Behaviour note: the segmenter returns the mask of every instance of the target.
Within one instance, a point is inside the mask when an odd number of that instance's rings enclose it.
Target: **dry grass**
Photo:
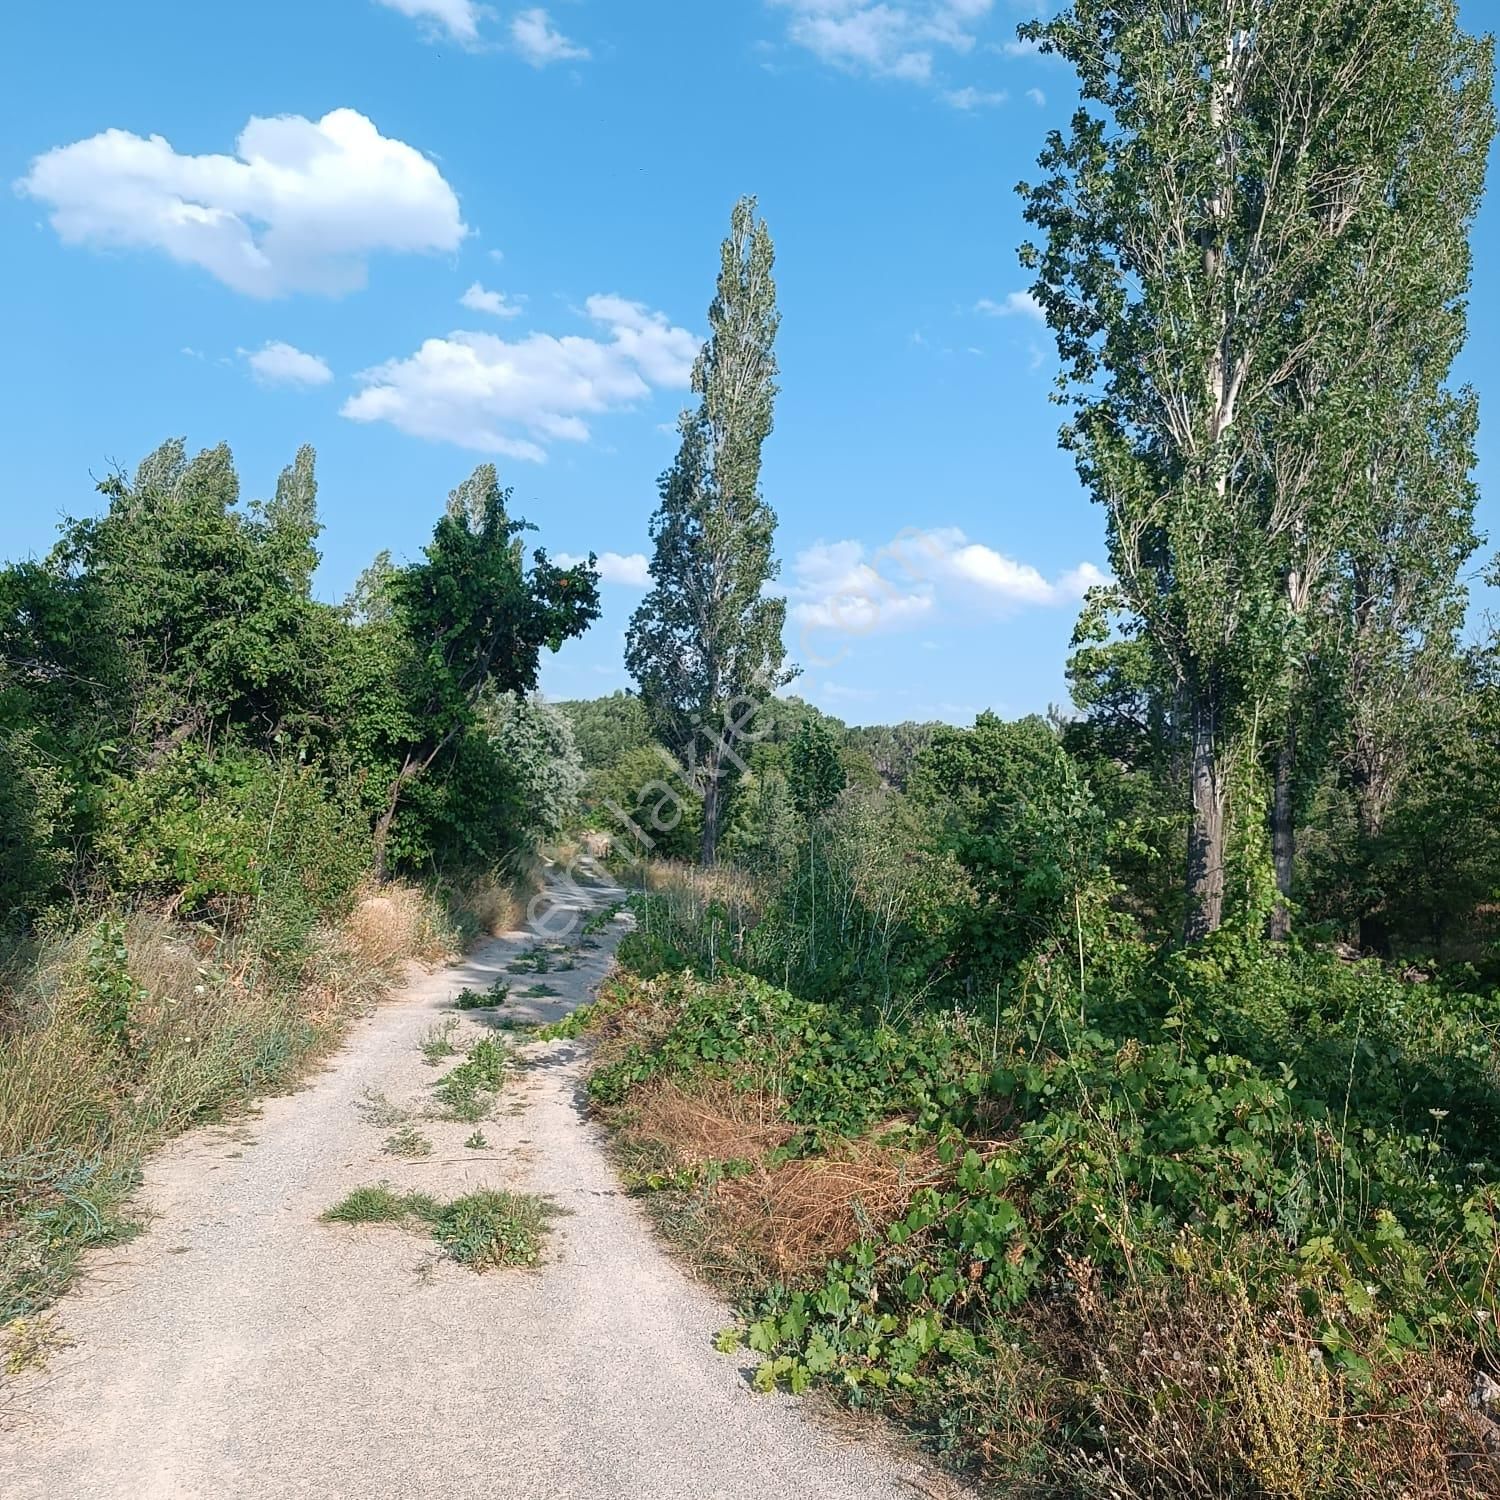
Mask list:
[[[624,1131],[626,1139],[665,1147],[679,1166],[698,1167],[725,1161],[761,1161],[796,1132],[784,1119],[779,1101],[759,1090],[742,1090],[725,1080],[715,1080],[691,1091],[674,1079],[658,1079],[632,1097],[630,1120]]]
[[[1353,1384],[1325,1353],[1292,1290],[1271,1306],[1253,1305],[1243,1278],[1196,1251],[1171,1280],[1101,1298],[1086,1264],[1073,1266],[1071,1298],[1049,1305],[1034,1331],[1041,1345],[1086,1393],[1091,1412],[1068,1467],[1079,1493],[1121,1500],[1250,1500],[1250,1496],[1300,1500],[1387,1496],[1411,1500],[1478,1500],[1500,1496],[1500,1459],[1492,1449],[1491,1420],[1467,1405],[1474,1371],[1452,1356],[1418,1352],[1390,1357]]]
[[[289,976],[263,963],[248,940],[142,911],[124,919],[129,1021],[122,1038],[102,1033],[96,1013],[100,924],[43,940],[27,971],[0,982],[0,1321],[37,1312],[68,1283],[79,1251],[129,1231],[121,1206],[145,1154],[159,1141],[198,1122],[234,1111],[256,1094],[285,1086],[337,1039],[349,1019],[400,980],[410,960],[434,962],[457,950],[457,933],[437,903],[413,888],[389,886],[358,901],[344,924],[311,933],[299,971]]]
[[[843,1143],[836,1154],[776,1161],[772,1155],[797,1133],[775,1094],[714,1079],[690,1088],[673,1079],[658,1079],[634,1095],[620,1133],[627,1145],[653,1148],[654,1158],[682,1170],[736,1163],[741,1173],[712,1180],[704,1189],[704,1220],[694,1228],[780,1279],[797,1280],[810,1275],[868,1233],[878,1232],[904,1212],[915,1192],[951,1177],[932,1149],[921,1151],[875,1138]]]
[[[341,931],[348,949],[372,969],[386,969],[411,959],[434,963],[452,951],[453,929],[424,891],[409,886],[391,885],[368,888],[357,900]]]
[[[878,1234],[906,1211],[914,1192],[946,1181],[952,1173],[930,1153],[864,1139],[850,1142],[835,1155],[794,1159],[761,1168],[747,1176],[718,1183],[714,1189],[718,1210],[728,1231],[777,1277],[794,1282],[813,1276],[869,1233]]]

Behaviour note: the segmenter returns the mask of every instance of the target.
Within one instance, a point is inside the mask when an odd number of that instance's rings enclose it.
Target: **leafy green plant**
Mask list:
[[[475,1123],[485,1118],[492,1107],[494,1095],[502,1086],[509,1061],[508,1051],[496,1037],[485,1037],[470,1048],[464,1061],[446,1075],[434,1086],[434,1093],[445,1118]]]
[[[548,1219],[558,1211],[548,1200],[534,1195],[494,1190],[483,1190],[463,1196],[444,1206],[432,1222],[433,1236],[455,1260],[477,1271],[501,1265],[532,1265],[539,1259]]]
[[[510,985],[502,980],[496,980],[483,991],[475,991],[467,987],[460,990],[454,1002],[457,1009],[464,1010],[491,1008],[500,1006],[509,997]]]
[[[145,998],[145,992],[132,977],[123,923],[107,919],[99,925],[92,938],[86,963],[85,1006],[90,1027],[103,1045],[121,1055],[130,1052],[132,1009]]]

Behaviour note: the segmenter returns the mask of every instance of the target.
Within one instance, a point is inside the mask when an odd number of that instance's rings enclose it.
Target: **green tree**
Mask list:
[[[620,690],[599,699],[559,701],[556,706],[571,722],[575,744],[585,769],[591,771],[611,765],[625,752],[651,744],[651,728],[644,705],[637,695]]]
[[[1063,359],[1062,394],[1074,408],[1063,434],[1085,482],[1106,510],[1113,571],[1179,711],[1189,749],[1188,936],[1203,936],[1222,921],[1235,769],[1282,735],[1306,649],[1307,616],[1360,504],[1379,504],[1380,494],[1361,481],[1362,445],[1382,424],[1357,404],[1389,361],[1416,357],[1403,314],[1436,295],[1406,243],[1425,222],[1464,230],[1463,190],[1434,208],[1444,173],[1469,184],[1487,137],[1488,50],[1460,33],[1452,0],[1139,0],[1079,0],[1057,18],[1025,30],[1077,68],[1086,105],[1042,153],[1045,181],[1023,189],[1027,216],[1046,241],[1022,250]],[[1247,839],[1260,808],[1247,807],[1239,823]]]
[[[831,807],[848,783],[848,778],[840,757],[839,746],[827,728],[812,721],[806,721],[789,748],[786,776],[795,808],[806,819],[813,819],[823,814]]]
[[[576,747],[571,721],[560,707],[535,697],[513,692],[498,694],[483,704],[481,715],[483,727],[513,778],[533,829],[544,837],[557,837],[577,813],[584,776],[583,764]]]
[[[487,694],[533,691],[543,647],[556,651],[564,641],[581,634],[599,613],[597,578],[591,563],[560,569],[538,549],[528,568],[520,538],[529,526],[507,514],[510,492],[500,488],[494,466],[485,464],[452,493],[422,560],[384,578],[376,597],[389,599],[389,615],[367,627],[376,632],[366,671],[392,685],[365,709],[358,700],[345,699],[350,718],[366,720],[363,754],[379,761],[380,805],[375,824],[376,872],[385,872],[389,836],[404,795],[477,724],[480,706]]]
[[[695,364],[691,384],[701,401],[679,419],[680,445],[676,460],[660,480],[660,504],[651,522],[653,587],[634,614],[627,635],[626,661],[661,738],[676,751],[703,791],[701,861],[714,863],[725,796],[746,763],[739,743],[758,704],[791,678],[784,664],[785,600],[766,596],[765,587],[778,571],[773,555],[775,514],[760,492],[761,452],[772,427],[777,368],[773,347],[779,323],[772,272],[775,252],[765,222],[756,218],[754,198],[743,198],[734,207],[729,236],[723,241],[716,297],[709,311],[710,335]]]

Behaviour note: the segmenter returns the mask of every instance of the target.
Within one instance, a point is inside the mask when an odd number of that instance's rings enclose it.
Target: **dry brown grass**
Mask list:
[[[719,1182],[713,1190],[725,1225],[752,1254],[779,1277],[794,1281],[813,1275],[867,1234],[879,1232],[904,1213],[917,1190],[944,1182],[951,1174],[933,1152],[863,1140],[849,1142],[836,1155],[794,1159],[763,1167],[745,1177]]]
[[[638,1092],[631,1101],[630,1121],[624,1132],[627,1139],[663,1147],[670,1152],[679,1165],[695,1167],[726,1161],[761,1161],[795,1133],[782,1114],[779,1101],[761,1090],[742,1090],[725,1080],[713,1080],[691,1091],[674,1079],[658,1079]]]
[[[652,1147],[676,1168],[698,1169],[732,1162],[748,1172],[715,1180],[704,1191],[710,1232],[778,1278],[797,1280],[847,1251],[863,1234],[878,1232],[904,1212],[916,1190],[942,1182],[952,1175],[930,1148],[922,1150],[873,1138],[842,1143],[834,1155],[771,1161],[774,1152],[798,1134],[778,1097],[762,1088],[742,1088],[724,1079],[688,1086],[674,1079],[658,1079],[633,1096],[620,1133],[628,1144]]]
[[[391,884],[368,887],[361,893],[340,932],[350,951],[372,969],[390,969],[411,959],[435,964],[452,951],[453,931],[426,893],[412,886]]]

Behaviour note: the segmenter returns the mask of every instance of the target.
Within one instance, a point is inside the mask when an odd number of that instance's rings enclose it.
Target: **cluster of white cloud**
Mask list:
[[[421,22],[434,39],[452,41],[466,48],[479,49],[486,45],[481,29],[481,21],[492,15],[490,8],[473,0],[376,0],[379,4]],[[575,43],[555,27],[545,7],[531,7],[514,13],[506,30],[508,46],[532,66],[540,68],[556,62],[588,60],[588,49]]]
[[[788,591],[791,620],[808,631],[858,636],[880,631],[897,630],[935,619],[946,606],[1006,615],[1027,607],[1046,607],[1077,601],[1092,587],[1108,580],[1094,564],[1085,562],[1050,580],[1036,568],[970,539],[958,528],[910,529],[872,553],[856,539],[816,544],[795,555]]]
[[[615,295],[594,295],[586,301],[587,316],[607,331],[606,339],[534,333],[512,342],[493,334],[465,331],[426,340],[413,355],[381,364],[357,376],[363,388],[345,402],[342,415],[359,422],[386,422],[410,435],[535,462],[545,461],[547,441],[586,441],[590,433],[584,417],[631,406],[657,388],[686,388],[699,346],[697,337],[659,312]]]
[[[261,349],[253,351],[242,349],[238,351],[245,360],[257,381],[265,385],[310,388],[327,384],[333,380],[333,371],[322,357],[307,353],[284,341],[268,341]]]
[[[380,4],[431,27],[435,35],[444,35],[462,44],[471,46],[479,42],[479,22],[486,9],[474,0],[377,0]]]
[[[641,589],[649,588],[651,582],[648,561],[644,553],[621,554],[613,551],[606,551],[596,556],[596,566],[600,579],[606,583]],[[554,560],[562,567],[569,567],[586,559],[582,557],[560,552]]]
[[[590,58],[589,49],[575,44],[553,26],[546,10],[538,7],[523,11],[514,16],[510,25],[510,38],[512,46],[532,67],[541,68],[553,63],[574,60],[581,61]]]
[[[1041,305],[1030,291],[1012,291],[999,301],[986,297],[980,298],[975,305],[975,311],[992,317],[1006,317],[1017,316],[1045,324],[1045,314]]]
[[[935,60],[940,52],[963,55],[975,50],[978,28],[993,8],[993,0],[830,0],[769,0],[774,5],[790,12],[788,35],[791,41],[833,66],[856,72],[923,83],[933,80]],[[978,90],[960,90],[957,97],[973,99],[956,107],[972,108],[981,98]]]
[[[1009,96],[1006,91],[985,91],[971,86],[956,90],[946,91],[943,95],[944,101],[957,110],[966,112],[978,109],[998,106],[1006,102]]]
[[[236,291],[263,298],[301,292],[338,295],[365,284],[368,256],[378,252],[408,253],[452,251],[467,235],[456,194],[432,162],[409,144],[382,136],[370,120],[352,109],[336,109],[315,122],[299,116],[252,117],[235,144],[236,155],[181,155],[161,136],[142,137],[116,128],[49,151],[36,159],[16,189],[48,206],[51,223],[65,243],[159,251],[180,262],[200,266]]]
[[[474,281],[459,299],[461,305],[470,310],[482,312],[504,319],[509,319],[519,316],[522,310],[518,305],[509,301],[503,292],[486,289],[480,282]]]

